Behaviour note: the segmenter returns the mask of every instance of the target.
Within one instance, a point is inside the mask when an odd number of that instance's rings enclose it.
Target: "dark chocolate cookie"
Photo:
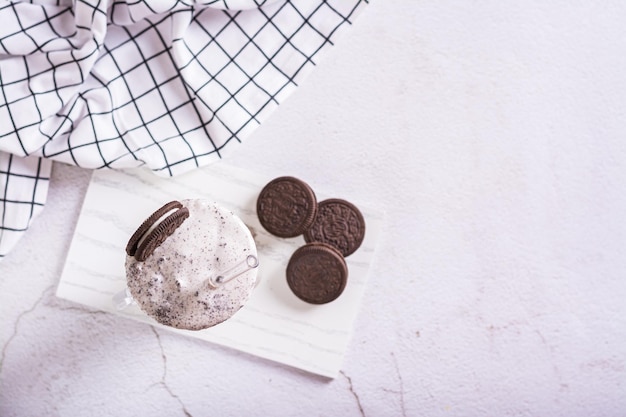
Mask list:
[[[285,238],[294,237],[304,233],[311,225],[316,216],[317,204],[316,196],[310,186],[303,181],[293,177],[285,176],[270,181],[261,191],[257,200],[257,212],[261,225],[269,232],[277,236]]]
[[[141,224],[129,240],[126,247],[126,251],[129,256],[134,256],[137,260],[142,261],[146,259],[160,244],[180,226],[189,215],[188,209],[183,207],[181,203],[177,201],[171,201],[157,210]],[[175,211],[169,215],[144,238],[143,238],[157,222],[166,214],[174,209]]]
[[[328,303],[338,298],[345,288],[348,276],[348,269],[342,254],[331,246],[321,243],[311,243],[298,248],[293,254],[287,266],[287,281],[290,288],[296,296],[306,302],[314,304],[323,304]]]
[[[329,199],[321,202],[318,205],[316,218],[310,228],[305,232],[304,236],[306,243],[315,242],[319,242],[328,244],[339,250],[344,257],[348,256],[356,251],[362,243],[365,235],[365,222],[363,216],[357,207],[351,203],[341,199]]]
[[[183,223],[185,219],[189,217],[189,210],[185,207],[183,207],[174,212],[167,217],[155,228],[150,232],[139,246],[135,254],[135,258],[139,261],[143,261],[149,257],[154,251],[160,245]]]
[[[126,247],[126,251],[129,256],[134,256],[137,250],[138,245],[141,238],[153,225],[157,221],[164,215],[168,212],[172,210],[181,208],[182,204],[178,201],[170,201],[157,210],[144,221],[134,233],[129,240]]]

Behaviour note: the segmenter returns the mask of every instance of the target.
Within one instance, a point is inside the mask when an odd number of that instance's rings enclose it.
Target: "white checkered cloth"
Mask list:
[[[41,0],[30,2],[0,1],[0,224],[0,259],[11,250],[45,204],[52,162],[58,161],[90,169],[147,167],[159,175],[173,176],[220,159],[227,144],[241,142],[289,95],[313,68],[321,52],[332,45],[337,35],[354,20],[369,0],[207,0],[203,1],[149,0]]]

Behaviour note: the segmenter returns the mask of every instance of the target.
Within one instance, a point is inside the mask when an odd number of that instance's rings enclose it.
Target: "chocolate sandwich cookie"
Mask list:
[[[287,266],[286,276],[289,287],[296,296],[306,302],[313,304],[323,304],[328,303],[338,298],[345,288],[348,276],[348,269],[345,261],[341,253],[331,246],[321,243],[311,243],[298,248],[293,254]]]
[[[312,224],[316,216],[317,202],[315,194],[309,185],[300,179],[288,176],[283,176],[270,181],[261,191],[257,200],[257,212],[260,223],[267,231],[279,237],[288,238],[303,234]]]
[[[153,253],[154,249],[164,242],[184,221],[189,216],[189,212],[179,201],[171,201],[157,210],[142,223],[129,240],[126,247],[126,251],[129,256],[133,256],[139,261],[143,261]],[[169,213],[168,217],[163,217]]]
[[[321,202],[318,205],[316,218],[310,228],[305,232],[304,236],[306,243],[317,242],[325,243],[332,246],[341,252],[345,258],[356,251],[362,243],[365,235],[365,224],[364,217],[356,206],[349,202],[341,199],[329,199]]]

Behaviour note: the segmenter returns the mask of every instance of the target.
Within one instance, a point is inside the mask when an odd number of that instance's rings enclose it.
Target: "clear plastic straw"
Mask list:
[[[233,280],[241,275],[246,272],[250,270],[258,267],[259,263],[258,258],[253,255],[248,255],[245,259],[225,270],[219,273],[214,275],[207,280],[210,285],[216,288],[228,282]]]

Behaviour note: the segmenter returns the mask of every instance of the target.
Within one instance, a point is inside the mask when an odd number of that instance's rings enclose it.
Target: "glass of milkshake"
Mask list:
[[[119,310],[134,302],[149,316],[161,324],[179,329],[200,330],[214,326],[232,317],[248,300],[257,283],[258,257],[255,242],[248,228],[238,216],[218,204],[202,199],[187,199],[168,203],[151,215],[137,230],[130,239],[126,248],[127,255],[125,262],[127,289],[113,298]]]

